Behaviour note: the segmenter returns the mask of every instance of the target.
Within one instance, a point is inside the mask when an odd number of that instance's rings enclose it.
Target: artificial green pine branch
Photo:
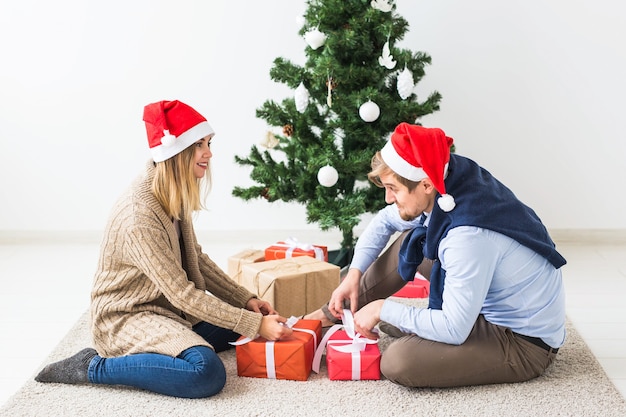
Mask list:
[[[302,204],[306,207],[307,223],[317,223],[322,230],[337,228],[342,232],[342,248],[351,248],[356,240],[353,231],[359,223],[363,213],[379,211],[385,204],[382,191],[367,180],[371,158],[382,147],[393,130],[400,122],[419,123],[419,118],[438,110],[441,96],[436,90],[425,98],[417,96],[412,90],[404,97],[400,94],[401,86],[404,94],[422,79],[431,60],[427,54],[396,46],[409,30],[409,23],[395,12],[395,5],[389,12],[374,8],[372,0],[308,0],[299,35],[304,37],[315,28],[326,37],[322,44],[305,46],[306,62],[302,67],[283,57],[275,58],[269,74],[271,79],[294,90],[294,95],[279,102],[268,100],[257,109],[256,116],[266,122],[276,141],[262,151],[254,144],[247,157],[235,156],[236,163],[251,168],[250,177],[256,184],[250,187],[235,187],[232,194],[245,200],[263,198],[270,202],[278,200]],[[360,106],[369,101],[374,102],[381,111],[374,121],[364,121],[359,112]],[[321,167],[331,167],[338,175],[336,182],[324,186],[317,180]],[[388,48],[396,67],[390,68],[379,63],[384,47]],[[309,96],[297,94],[303,85]],[[408,85],[404,71],[408,71],[412,76]]]

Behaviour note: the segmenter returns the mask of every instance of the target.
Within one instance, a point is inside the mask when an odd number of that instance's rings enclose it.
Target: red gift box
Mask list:
[[[286,241],[280,241],[270,246],[265,249],[265,259],[266,261],[278,259],[282,259],[300,256],[309,256],[318,259],[318,260],[328,262],[328,251],[327,246],[313,245],[305,243],[301,243],[294,239],[290,239]]]
[[[293,332],[289,338],[272,341],[259,337],[246,343],[246,338],[240,338],[236,343],[236,350],[237,372],[239,376],[263,378],[306,381],[311,373],[314,354],[321,337],[321,320],[303,320],[297,321],[292,328]]]
[[[351,352],[343,352],[339,350],[342,346],[347,346],[352,345],[353,341],[344,330],[337,330],[328,340],[326,351],[326,361],[329,380],[380,380],[380,362],[381,354],[377,344],[365,344],[365,350],[359,350],[355,349]]]
[[[426,298],[429,296],[429,292],[430,284],[428,280],[424,279],[419,279],[417,278],[412,281],[407,282],[407,284],[400,290],[392,295],[396,297],[411,298]]]
[[[343,309],[342,324],[333,325],[326,333],[317,349],[313,362],[313,371],[319,373],[321,357],[325,351],[329,379],[334,380],[380,380],[380,362],[381,354],[376,341],[364,338],[355,332],[353,316],[349,309]]]

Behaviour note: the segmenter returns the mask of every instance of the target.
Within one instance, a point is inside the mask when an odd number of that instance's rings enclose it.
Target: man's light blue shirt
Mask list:
[[[394,233],[407,231],[412,229],[419,224],[418,219],[411,221],[406,221],[401,219],[396,204],[391,204],[379,211],[374,217],[363,232],[359,237],[355,246],[355,252],[350,267],[365,272],[385,247]]]
[[[446,273],[442,310],[433,310],[408,306],[386,299],[381,312],[381,319],[406,332],[413,333],[427,339],[450,344],[462,344],[470,333],[479,314],[483,314],[488,322],[509,328],[517,333],[540,338],[553,347],[561,347],[565,338],[565,299],[561,272],[538,254],[505,235],[489,230],[470,226],[453,228],[440,243],[438,251],[439,260]],[[406,222],[400,218],[395,205],[389,205],[378,213],[358,240],[352,265],[364,272],[384,247],[393,233],[411,229],[419,221]]]

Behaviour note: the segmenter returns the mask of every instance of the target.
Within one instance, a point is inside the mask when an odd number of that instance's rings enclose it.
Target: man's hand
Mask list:
[[[369,339],[378,339],[378,334],[371,331],[380,321],[380,313],[385,300],[377,300],[372,302],[371,302],[359,310],[354,315],[354,324],[356,332]]]
[[[359,281],[362,274],[360,270],[354,268],[349,270],[340,285],[332,292],[328,307],[329,311],[337,318],[341,318],[344,306],[344,300],[350,300],[350,308],[353,314],[355,313],[358,308],[358,299]]]

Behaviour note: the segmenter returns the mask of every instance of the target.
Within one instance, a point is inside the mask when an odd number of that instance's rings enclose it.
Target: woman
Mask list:
[[[233,281],[200,249],[192,224],[192,214],[202,208],[201,183],[210,189],[210,145],[214,132],[204,117],[189,106],[179,101],[163,101],[147,105],[143,112],[152,159],[144,171],[114,207],[105,232],[92,292],[91,316],[93,341],[96,349],[86,348],[70,358],[46,366],[35,379],[40,382],[83,383],[125,385],[177,397],[198,398],[212,396],[224,388],[226,377],[225,368],[216,353],[229,348],[229,343],[242,335],[253,338],[259,335],[269,340],[276,340],[291,334],[291,330],[281,324],[286,321],[270,305]]]

